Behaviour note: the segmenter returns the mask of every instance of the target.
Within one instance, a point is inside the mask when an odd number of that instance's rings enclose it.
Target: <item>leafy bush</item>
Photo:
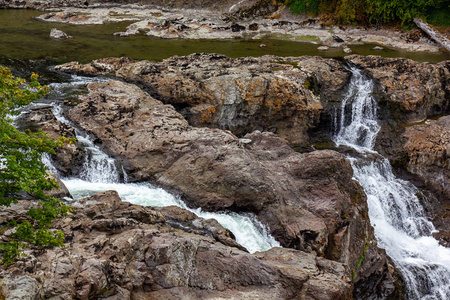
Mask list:
[[[54,153],[55,149],[65,142],[64,138],[54,140],[49,138],[42,132],[31,133],[18,131],[12,124],[12,116],[20,114],[19,109],[33,101],[37,101],[48,92],[48,87],[39,85],[37,74],[32,74],[30,82],[26,83],[23,79],[14,77],[9,69],[0,66],[0,207],[6,207],[17,202],[17,193],[26,192],[40,200],[39,206],[28,211],[29,221],[24,221],[19,224],[14,223],[15,231],[8,242],[1,243],[0,248],[3,264],[10,264],[20,253],[20,249],[26,247],[27,243],[40,246],[62,246],[64,237],[61,231],[49,230],[54,219],[67,213],[70,208],[56,198],[48,196],[43,192],[59,186],[56,182],[48,178],[47,169],[41,160],[43,153]]]
[[[450,23],[449,12],[449,5],[448,0],[287,0],[286,4],[288,5],[293,13],[314,15],[321,14],[329,14],[338,24],[350,24],[355,23],[362,24],[377,23],[375,24],[386,23],[398,23],[406,27],[411,26],[414,18],[417,17],[428,19],[435,24],[440,25],[445,25]]]

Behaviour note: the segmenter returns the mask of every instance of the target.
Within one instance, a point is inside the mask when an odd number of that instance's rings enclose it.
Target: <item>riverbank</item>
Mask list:
[[[132,23],[123,30],[115,32],[114,35],[124,37],[139,35],[143,35],[167,39],[239,39],[258,40],[270,38],[276,40],[306,42],[321,46],[324,52],[330,49],[340,49],[350,53],[352,47],[365,44],[374,44],[380,47],[392,48],[409,52],[440,53],[440,46],[429,39],[419,31],[404,32],[386,28],[365,28],[358,26],[339,27],[335,26],[327,26],[316,19],[291,14],[285,6],[271,5],[258,1],[235,1],[229,4],[196,6],[189,5],[185,8],[176,7],[172,8],[147,5],[128,4],[112,6],[106,3],[96,3],[95,5],[62,7],[48,5],[44,7],[40,1],[31,1],[21,5],[15,5],[5,1],[0,1],[0,7],[31,8],[50,11],[39,16],[38,19],[47,22],[75,24],[80,25],[105,24],[127,21]]]

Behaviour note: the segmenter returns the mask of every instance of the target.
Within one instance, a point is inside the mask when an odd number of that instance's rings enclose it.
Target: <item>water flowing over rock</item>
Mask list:
[[[296,153],[283,141],[272,133],[256,131],[240,139],[229,132],[217,129],[190,127],[185,119],[169,105],[164,105],[133,85],[117,81],[88,84],[89,94],[81,97],[82,102],[69,111],[69,118],[87,131],[93,133],[111,154],[120,161],[127,170],[132,180],[149,180],[179,193],[190,205],[214,211],[224,209],[254,212],[260,221],[269,227],[271,233],[282,245],[305,251],[315,251],[321,256],[345,263],[354,272],[357,281],[366,283],[373,291],[391,285],[393,280],[385,254],[376,247],[373,238],[373,230],[369,223],[364,193],[359,185],[352,180],[351,166],[339,153],[332,151],[318,151],[306,154]],[[367,258],[359,264],[362,255]],[[391,294],[396,288],[388,289]]]
[[[432,235],[435,229],[432,223],[426,218],[424,210],[420,202],[418,189],[409,182],[397,178],[393,173],[389,161],[374,150],[374,141],[380,129],[376,100],[372,92],[374,88],[374,81],[364,76],[361,70],[352,67],[353,74],[348,95],[342,103],[340,128],[335,138],[337,144],[353,148],[359,154],[354,157],[348,157],[352,162],[355,178],[361,183],[367,196],[370,212],[370,220],[375,226],[375,234],[380,244],[387,252],[401,271],[404,278],[406,297],[413,300],[430,299],[447,299],[450,295],[450,250],[439,245]],[[345,113],[349,102],[351,113],[348,119]]]
[[[324,259],[313,254],[290,249],[275,248],[253,255],[225,245],[211,238],[186,232],[170,226],[162,214],[152,209],[123,202],[114,191],[107,191],[78,201],[76,213],[58,221],[56,226],[66,233],[66,247],[43,250],[36,249],[27,250],[27,257],[21,259],[0,273],[2,280],[2,292],[6,299],[132,299],[202,299],[233,298],[244,299],[248,297],[260,299],[271,297],[275,299],[352,299],[349,273],[344,264]]]
[[[375,80],[377,87],[376,92],[380,99],[381,110],[386,110],[391,111],[389,115],[380,114],[381,119],[386,118],[390,118],[406,123],[420,121],[428,117],[450,113],[450,62],[446,61],[435,64],[417,62],[409,59],[401,58],[385,58],[377,56],[363,56],[354,55],[345,57],[345,60],[351,64],[361,69],[368,75]]]
[[[429,215],[436,220],[435,225],[442,231],[439,235],[445,239],[440,241],[447,244],[450,239],[447,234],[441,234],[449,231],[448,222],[449,215],[445,208],[449,206],[450,193],[449,188],[449,155],[448,150],[450,142],[448,134],[450,130],[448,116],[441,117],[438,121],[433,119],[450,113],[450,65],[448,60],[437,64],[423,63],[401,58],[384,58],[376,56],[370,56],[364,57],[355,55],[344,58],[351,64],[355,65],[374,80],[375,86],[375,94],[378,98],[380,131],[375,141],[375,149],[389,159],[396,171],[403,174],[404,178],[413,179],[418,185],[431,190],[432,194],[424,198],[426,206],[431,206],[430,210],[435,211]],[[431,201],[436,197],[441,201]]]
[[[235,135],[242,136],[255,130],[276,132],[278,136],[282,137],[291,143],[307,146],[310,141],[308,130],[316,127],[319,123],[323,107],[321,102],[328,106],[328,101],[335,101],[344,91],[350,74],[337,61],[315,57],[302,57],[282,58],[274,56],[265,56],[261,58],[242,58],[234,59],[216,54],[194,54],[189,56],[169,58],[160,63],[145,61],[133,62],[126,58],[116,58],[100,59],[84,65],[74,62],[55,67],[57,70],[80,75],[114,75],[141,86],[155,98],[165,103],[174,105],[192,126],[205,126],[231,130]]]
[[[26,113],[22,114],[16,122],[19,129],[23,130],[27,129],[34,130],[41,130],[48,134],[50,138],[56,139],[62,136],[69,139],[75,139],[75,133],[74,129],[58,120],[56,118],[52,112],[52,106],[46,106],[44,107],[38,107]],[[53,165],[60,176],[69,176],[80,169],[83,159],[83,151],[76,141],[73,143],[67,143],[63,146],[57,149],[56,148],[56,153],[51,155]]]

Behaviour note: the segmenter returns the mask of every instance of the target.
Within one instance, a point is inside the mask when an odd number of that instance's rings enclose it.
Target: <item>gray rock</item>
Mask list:
[[[303,295],[315,293],[313,286],[320,286],[320,299],[352,299],[350,273],[343,264],[319,258],[313,253],[305,253],[297,250],[278,248],[252,255],[233,247],[229,247],[211,238],[175,229],[164,223],[165,219],[160,213],[150,209],[121,201],[116,192],[108,191],[80,200],[77,212],[57,222],[55,226],[62,229],[68,238],[64,248],[55,248],[37,252],[32,252],[0,273],[5,299],[102,299],[197,299],[264,298],[268,295],[276,299],[304,299]],[[97,228],[98,221],[114,219],[121,215],[128,225],[119,230],[116,226]],[[184,218],[182,211],[167,213]],[[213,220],[208,226],[218,227]],[[145,213],[152,218],[141,218]],[[33,265],[32,269],[26,269],[26,265]]]
[[[2,278],[2,290],[3,294],[7,300],[35,300],[39,299],[39,286],[37,280],[32,277],[28,275],[23,275],[17,276],[9,276]]]
[[[62,31],[55,28],[52,28],[50,32],[50,37],[56,39],[64,39],[73,38]]]
[[[343,52],[347,54],[351,54],[352,52],[352,50],[348,47],[344,47],[343,50]]]
[[[327,46],[320,46],[316,49],[320,51],[325,51],[329,50],[329,47]]]

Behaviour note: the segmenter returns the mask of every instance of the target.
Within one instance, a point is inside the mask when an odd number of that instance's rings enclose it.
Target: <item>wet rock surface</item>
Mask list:
[[[160,63],[145,61],[133,62],[126,58],[112,58],[96,60],[88,64],[81,64],[74,62],[56,66],[57,70],[80,75],[113,75],[132,83],[136,83],[158,100],[176,107],[192,126],[205,126],[231,130],[235,135],[242,136],[255,130],[274,132],[292,144],[307,146],[310,141],[309,130],[318,126],[323,116],[328,116],[326,122],[321,122],[325,128],[331,127],[331,111],[345,91],[349,78],[349,73],[341,64],[334,60],[315,57],[296,57],[284,58],[273,56],[266,56],[259,58],[242,58],[234,59],[215,54],[194,54],[189,56],[169,58]],[[325,113],[322,111],[325,104]]]
[[[345,265],[318,257],[314,254],[290,249],[274,248],[268,251],[253,255],[223,244],[211,238],[182,231],[168,225],[163,214],[151,209],[121,201],[116,192],[108,191],[77,201],[77,212],[57,222],[56,226],[66,233],[66,247],[43,250],[34,249],[27,250],[27,256],[17,261],[6,270],[1,270],[3,296],[7,299],[154,299],[170,299],[265,298],[269,296],[278,299],[352,299],[349,272]],[[19,205],[10,209],[24,212]],[[181,215],[172,211],[170,215]]]
[[[362,28],[358,26],[348,26],[344,28],[323,23],[317,18],[291,14],[287,7],[275,1],[265,0],[235,0],[223,2],[210,0],[206,1],[178,0],[173,1],[157,0],[145,0],[107,1],[103,0],[81,1],[76,0],[62,1],[53,0],[49,1],[33,0],[26,1],[14,0],[0,0],[0,7],[9,8],[31,8],[50,11],[37,18],[47,22],[79,24],[102,24],[110,22],[133,21],[124,32],[118,32],[114,34],[123,37],[145,33],[146,35],[164,38],[215,39],[246,38],[259,39],[265,38],[276,39],[287,39],[295,41],[319,44],[332,48],[345,50],[348,45],[376,44],[391,48],[396,48],[408,51],[419,51],[439,53],[439,46],[426,37],[412,33],[407,35],[402,31],[376,27],[370,28]]]
[[[375,80],[381,108],[388,111],[388,115],[380,115],[380,119],[389,118],[393,121],[397,120],[403,123],[417,122],[429,117],[446,114],[450,113],[450,63],[447,61],[435,64],[417,62],[409,59],[401,58],[383,58],[379,56],[365,56],[352,55],[345,58],[347,62],[361,69],[368,75]]]
[[[32,130],[30,131],[40,130],[44,131],[50,138],[57,139],[62,136],[68,139],[74,139],[73,141],[65,143],[62,147],[56,149],[56,153],[50,155],[54,166],[61,176],[70,176],[78,172],[82,165],[84,157],[83,150],[77,142],[75,138],[75,130],[68,125],[61,122],[53,115],[51,106],[46,106],[44,107],[38,107],[26,113],[22,114],[16,122],[20,130]]]
[[[358,283],[376,275],[389,281],[389,264],[384,253],[377,249],[367,214],[367,204],[361,187],[352,179],[352,168],[340,153],[332,151],[318,151],[306,154],[296,153],[283,141],[272,133],[255,131],[240,139],[229,132],[217,129],[190,127],[185,119],[169,105],[164,105],[133,85],[117,81],[111,81],[106,83],[92,83],[88,85],[90,93],[82,98],[82,102],[69,111],[69,118],[87,131],[93,133],[111,154],[122,162],[133,180],[149,180],[178,193],[192,206],[214,211],[221,210],[250,211],[256,214],[259,220],[269,227],[272,234],[282,245],[309,252],[314,251],[321,256],[345,263],[352,270]],[[373,259],[365,261],[357,268],[362,253]],[[384,281],[379,279],[374,285]]]

